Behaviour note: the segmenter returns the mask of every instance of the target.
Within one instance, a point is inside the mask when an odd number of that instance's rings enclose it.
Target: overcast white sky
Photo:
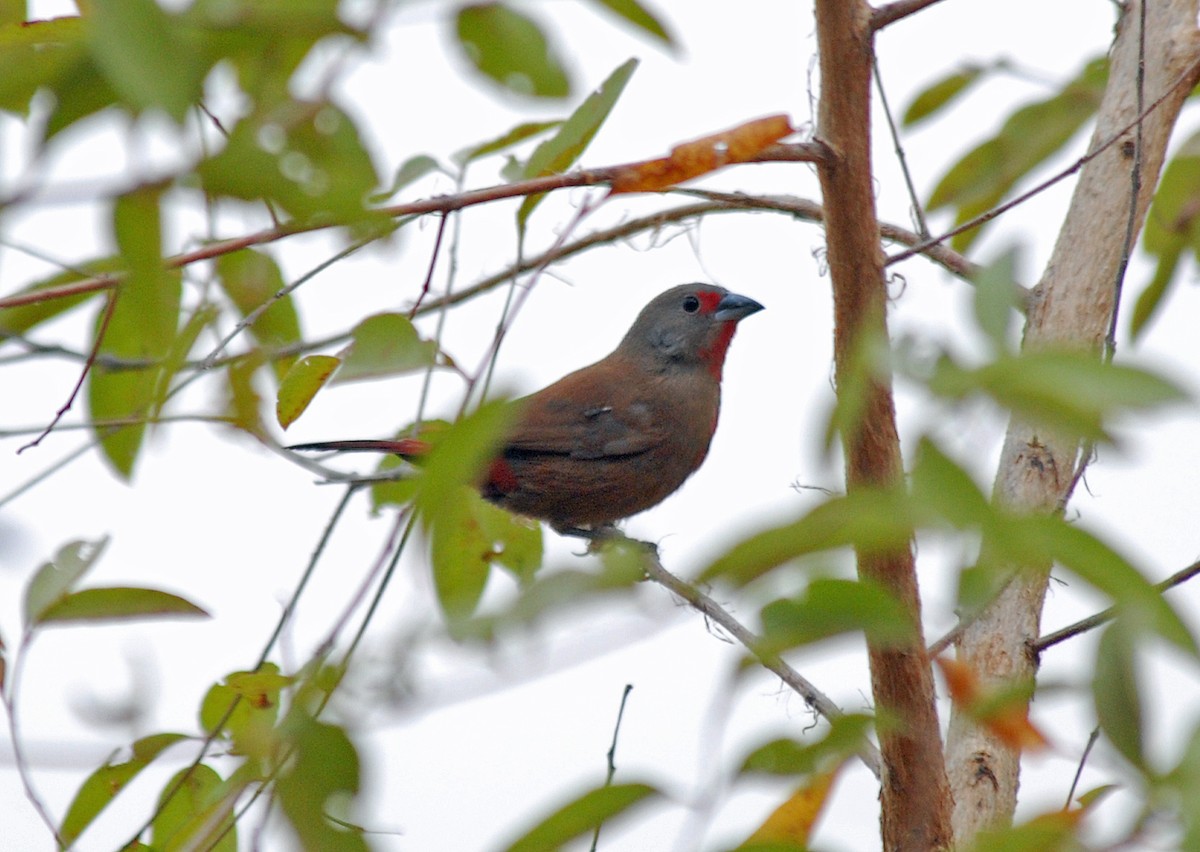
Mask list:
[[[600,782],[622,688],[633,683],[618,749],[618,780],[650,780],[669,792],[672,803],[605,830],[605,850],[714,848],[740,840],[781,797],[787,785],[743,784],[726,797],[719,779],[749,748],[771,735],[801,735],[811,722],[802,701],[765,674],[731,683],[738,652],[660,588],[648,587],[615,606],[587,607],[485,655],[410,636],[438,625],[422,563],[413,559],[390,591],[362,654],[368,670],[339,706],[354,722],[369,784],[358,822],[396,835],[372,838],[381,850],[493,850],[569,794]],[[20,590],[37,565],[71,538],[114,537],[91,582],[167,587],[210,609],[213,621],[51,631],[39,639],[28,662],[22,704],[37,786],[60,817],[83,776],[132,733],[88,725],[77,708],[136,690],[152,709],[137,734],[195,728],[198,702],[212,679],[252,664],[341,493],[243,438],[198,425],[161,429],[147,444],[133,489],[117,483],[94,456],[80,461],[0,510],[0,627],[11,648],[18,636]],[[538,284],[500,354],[498,384],[524,394],[608,352],[650,296],[683,280],[711,280],[761,301],[768,309],[744,322],[727,361],[722,421],[707,462],[676,496],[627,524],[630,535],[660,541],[665,566],[686,577],[753,528],[796,515],[817,498],[794,485],[840,488],[840,463],[819,449],[830,400],[830,311],[819,229],[778,215],[716,217],[700,226],[597,250],[556,268]],[[558,33],[582,94],[632,54],[643,62],[583,162],[600,166],[662,154],[673,144],[769,113],[788,112],[798,126],[810,121],[815,42],[808,4],[747,0],[738,4],[656,4],[682,45],[674,57],[574,1],[529,6]],[[439,4],[420,4],[395,16],[342,86],[386,173],[415,153],[448,154],[529,118],[563,115],[571,105],[532,108],[494,96],[453,58]],[[881,35],[878,55],[894,107],[958,64],[1006,57],[1050,80],[1061,80],[1107,47],[1114,7],[1103,0],[944,2]],[[1083,518],[1143,560],[1157,580],[1196,558],[1197,413],[1194,407],[1154,419],[1118,452],[1105,449],[1074,504]],[[370,249],[316,278],[299,297],[307,333],[340,331],[367,313],[407,306],[425,272],[434,229],[410,229],[396,248]],[[306,658],[366,571],[390,524],[358,503],[335,537],[283,647],[287,664]],[[288,434],[290,440],[383,436],[411,417],[418,378],[344,386],[324,394]],[[924,195],[942,169],[1018,104],[1045,91],[1027,80],[1006,78],[988,84],[959,111],[912,134],[906,152]],[[1060,805],[1091,723],[1088,707],[1050,694],[1035,709],[1058,748],[1030,762],[1021,795],[1029,812]],[[896,288],[894,330],[960,340],[967,288],[928,263],[909,261]],[[103,242],[103,211],[72,199],[3,220],[3,237],[71,261],[93,257]],[[52,165],[55,183],[142,174],[163,151],[128,153],[122,135],[102,120],[77,133]],[[44,423],[62,403],[77,373],[73,364],[0,371],[1,428]],[[878,847],[875,782],[855,765],[842,778],[816,842],[823,849],[860,850]],[[1046,259],[1070,184],[1012,213],[974,253],[984,261],[1015,241],[1027,248],[1021,275],[1031,284]],[[1160,364],[1197,391],[1196,288],[1184,287],[1137,355]],[[793,663],[848,711],[869,705],[869,685],[859,644],[845,641],[806,649]],[[494,272],[516,256],[510,206],[468,212],[463,224],[460,283]],[[804,165],[744,167],[713,178],[705,186],[818,198],[816,179]],[[939,433],[989,482],[1004,423],[982,409]],[[47,848],[47,838],[6,759],[0,766],[0,799],[8,803],[0,849]],[[921,547],[928,633],[939,634],[952,624],[954,553]],[[81,434],[65,432],[17,458],[15,441],[0,446],[0,480],[6,493],[78,446]],[[452,315],[445,344],[462,363],[477,364],[500,301],[489,298]],[[907,226],[907,200],[880,123],[878,134],[880,216]],[[322,234],[270,247],[292,279],[334,251],[334,239]],[[589,191],[552,198],[531,222],[530,248],[546,247]],[[1090,639],[1047,655],[1045,678],[1075,684],[1089,677]],[[1060,626],[1103,605],[1080,588],[1053,586],[1046,626]],[[10,181],[28,165],[19,125],[0,118],[0,180]],[[940,424],[943,412],[905,390],[900,401],[907,443]],[[0,245],[0,294],[47,273],[49,268]],[[129,808],[115,807],[78,846],[102,851],[127,838]],[[1194,700],[1153,707],[1162,745],[1195,724]],[[383,714],[368,687],[404,675],[418,691]],[[585,229],[669,203],[653,197],[601,208]],[[447,376],[436,384],[432,414],[452,414],[460,387]],[[78,344],[89,317],[80,314],[38,336]],[[1083,788],[1108,781],[1116,761],[1102,748],[1091,763]],[[575,564],[577,545],[548,536],[550,564]],[[165,775],[151,772],[124,799],[143,807]],[[202,226],[193,213],[176,221],[173,249]],[[1150,670],[1194,697],[1194,676]],[[192,411],[218,392],[215,386],[193,391],[179,406]],[[232,236],[262,224],[230,215],[221,230]],[[714,811],[698,815],[687,804],[719,790]],[[420,196],[453,191],[448,178],[419,184]],[[1195,614],[1200,596],[1188,588],[1172,598]],[[1144,263],[1129,278],[1133,293],[1145,279]],[[736,613],[751,622],[755,608],[744,600]],[[56,5],[32,3],[34,14],[55,14]],[[484,166],[471,184],[497,180]]]

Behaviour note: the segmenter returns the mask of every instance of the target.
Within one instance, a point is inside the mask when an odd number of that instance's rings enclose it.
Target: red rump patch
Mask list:
[[[518,489],[519,485],[517,477],[510,464],[503,458],[496,458],[491,463],[488,470],[485,487],[487,492],[498,496],[508,494]]]
[[[695,294],[701,304],[701,311],[706,314],[715,312],[722,297],[720,293],[709,291],[702,291]]]

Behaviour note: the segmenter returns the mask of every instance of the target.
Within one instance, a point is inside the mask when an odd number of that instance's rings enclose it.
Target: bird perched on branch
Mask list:
[[[615,522],[656,505],[679,488],[705,459],[718,421],[722,372],[726,354],[738,322],[763,308],[760,303],[717,286],[697,283],[674,287],[648,302],[613,353],[518,401],[518,418],[477,485],[483,497],[515,513],[544,520],[560,533],[595,539]],[[410,439],[333,441],[295,445],[289,449],[388,452],[414,461],[430,449],[423,439]]]

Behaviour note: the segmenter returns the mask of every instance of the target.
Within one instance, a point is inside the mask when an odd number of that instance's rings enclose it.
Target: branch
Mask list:
[[[887,341],[887,293],[871,163],[871,79],[873,50],[870,8],[863,0],[817,0],[815,5],[821,82],[818,135],[837,155],[817,163],[825,206],[827,253],[834,303],[834,371],[839,403],[855,416],[841,418],[840,435],[844,455],[847,492],[901,483],[903,470],[890,373],[864,373],[861,354],[873,341]],[[878,713],[892,721],[878,732],[885,769],[881,793],[882,848],[899,852],[947,849],[952,845],[951,814],[952,800],[945,770],[932,673],[921,626],[921,603],[911,542],[888,550],[856,548],[858,577],[879,583],[901,604],[912,627],[912,641],[900,647],[867,640],[872,690]]]
[[[919,12],[941,0],[897,0],[874,9],[871,14],[870,24],[872,31],[877,31],[897,21]]]
[[[47,426],[35,438],[18,448],[17,455],[27,449],[38,446],[44,438],[50,434],[63,417],[71,408],[89,372],[95,364],[97,356],[104,340],[120,294],[120,290],[114,290],[108,294],[107,304],[101,317],[92,348],[84,363],[77,381],[66,401],[60,408]]]
[[[1026,351],[1052,346],[1069,347],[1103,357],[1126,235],[1141,228],[1181,106],[1200,72],[1197,56],[1197,0],[1163,0],[1145,5],[1145,34],[1141,33],[1141,0],[1127,0],[1110,54],[1110,73],[1087,154],[1078,164],[1079,175],[1066,216],[1050,259],[1028,305],[1023,347]],[[1012,566],[1014,578],[990,605],[955,638],[958,659],[970,667],[984,685],[1033,679],[1038,661],[1031,649],[1037,640],[1050,566],[1048,562]],[[955,841],[966,846],[982,828],[1010,823],[1016,806],[1020,772],[1020,753],[957,708],[953,709],[947,739],[947,765],[955,792]],[[995,504],[1022,515],[1059,513],[1077,477],[1080,441],[1039,424],[1014,418],[1009,423],[993,489]],[[1123,143],[1140,124],[1143,138],[1140,190],[1134,204],[1130,204],[1130,170],[1137,162]],[[1145,108],[1139,110],[1139,43],[1156,46],[1145,56]],[[992,783],[977,783],[984,776]]]
[[[546,193],[562,189],[609,184],[619,175],[654,160],[637,162],[546,176],[379,208],[373,212],[390,218],[452,212],[485,203]],[[216,241],[196,250],[175,255],[165,260],[166,268],[176,269],[252,247],[276,242],[290,236],[346,226],[347,222],[324,221],[317,223],[288,223],[239,237]],[[0,309],[100,291],[114,287],[121,276],[103,275],[56,287],[49,287],[0,298]],[[771,145],[749,161],[755,163],[780,162],[821,162],[827,155],[827,150],[820,142]]]
[[[711,598],[693,585],[677,577],[662,566],[653,544],[630,539],[630,541],[646,550],[646,573],[649,579],[664,587],[723,629],[744,647],[766,668],[775,674],[820,715],[831,721],[844,715],[835,703],[776,654],[765,650],[763,641]],[[859,752],[860,759],[877,778],[881,777],[881,756],[872,743],[865,742]]]
[[[1046,649],[1096,628],[1115,618],[1118,614],[1117,607],[1110,607],[1100,612],[1032,641],[1030,647],[1034,654],[1040,654]],[[1200,561],[1197,561],[1155,585],[1155,589],[1162,592],[1184,583],[1200,573]]]

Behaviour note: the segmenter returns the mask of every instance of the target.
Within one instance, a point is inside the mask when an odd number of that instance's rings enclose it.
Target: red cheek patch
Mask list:
[[[713,313],[716,309],[722,297],[720,293],[709,291],[703,291],[695,294],[701,304],[701,311],[706,314]]]

